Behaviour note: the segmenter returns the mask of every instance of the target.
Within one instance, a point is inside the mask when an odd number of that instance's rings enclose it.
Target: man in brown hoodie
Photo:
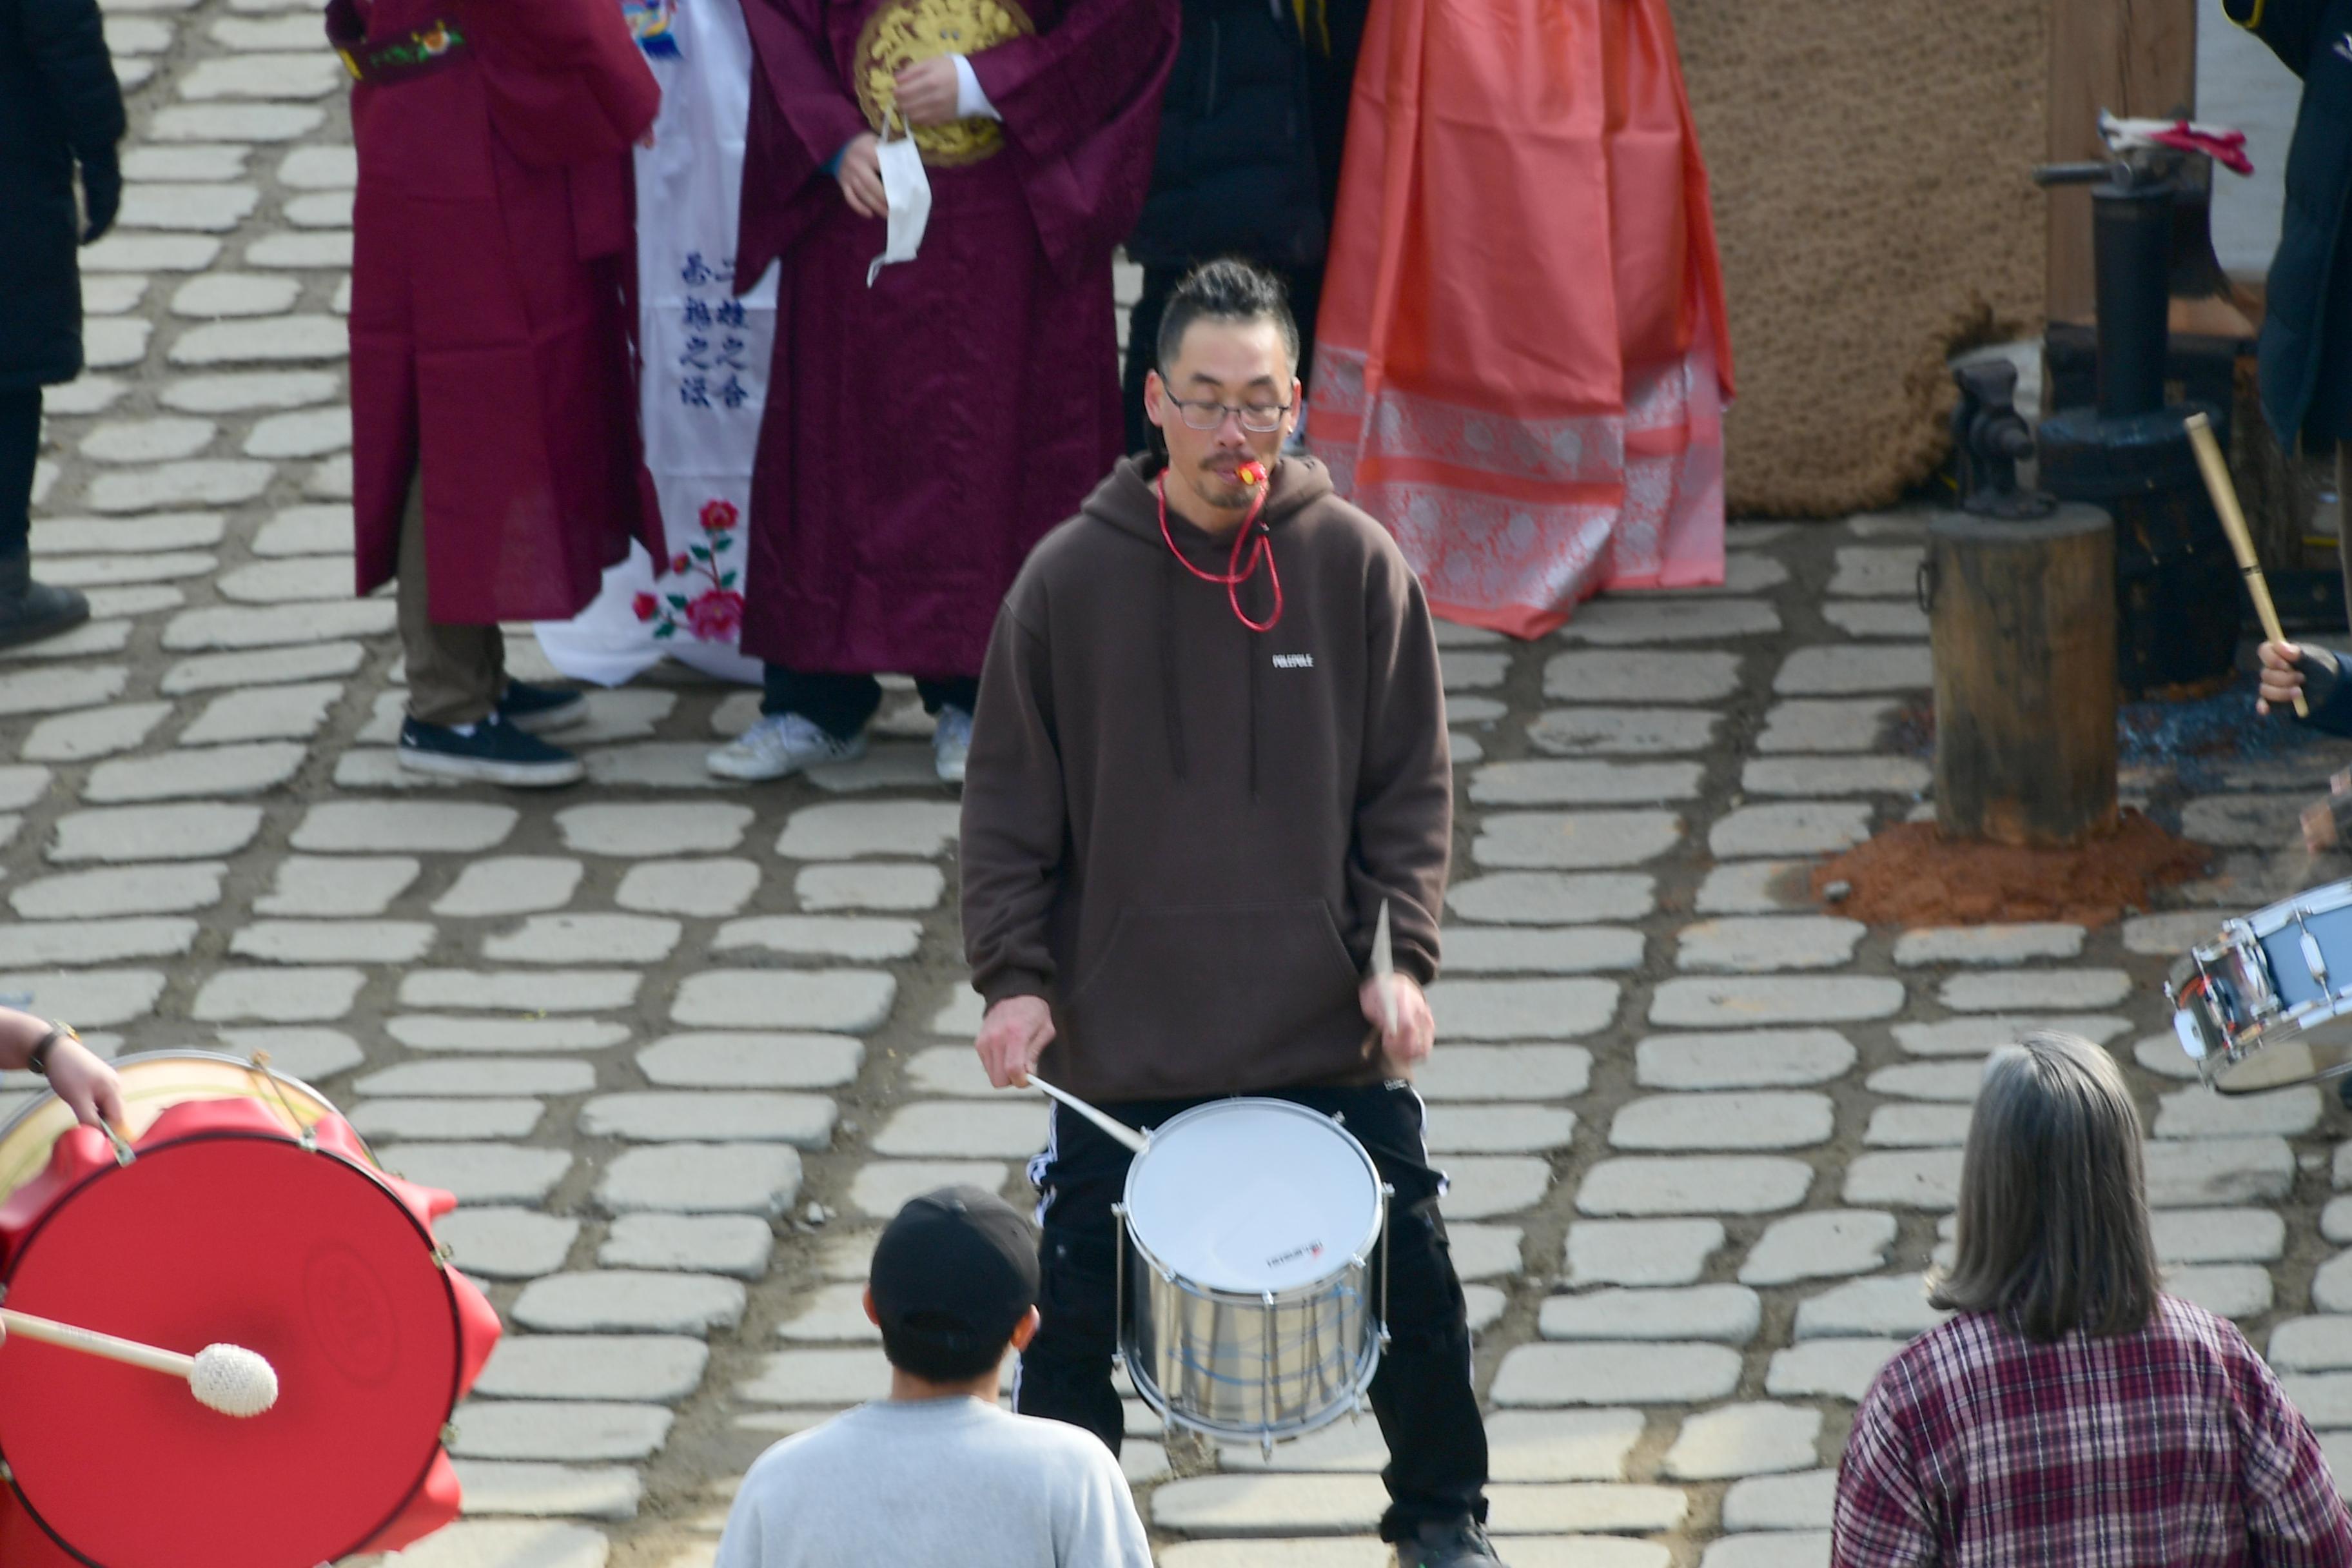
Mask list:
[[[985,660],[963,800],[961,859],[966,952],[988,1011],[976,1047],[995,1086],[1024,1084],[1031,1068],[1132,1126],[1154,1126],[1202,1100],[1238,1094],[1275,1095],[1341,1118],[1393,1186],[1388,1348],[1370,1395],[1391,1454],[1383,1530],[1406,1568],[1463,1568],[1496,1562],[1483,1530],[1487,1447],[1473,1386],[1465,1304],[1435,1205],[1444,1179],[1427,1163],[1421,1102],[1406,1078],[1434,1037],[1422,986],[1433,976],[1451,831],[1451,785],[1440,671],[1428,606],[1401,553],[1378,523],[1336,497],[1319,463],[1277,456],[1297,416],[1297,333],[1277,280],[1236,261],[1199,268],[1169,300],[1145,404],[1167,456],[1124,460],[1072,519],[1039,542],[1003,605]],[[1058,1108],[1032,1175],[1042,1194],[1042,1327],[1021,1360],[1017,1408],[1087,1426],[1118,1449],[1123,1410],[1110,1375],[1116,1331],[1113,1217],[1129,1158],[1127,1149]],[[1397,971],[1389,999],[1367,973],[1381,903],[1391,910]]]

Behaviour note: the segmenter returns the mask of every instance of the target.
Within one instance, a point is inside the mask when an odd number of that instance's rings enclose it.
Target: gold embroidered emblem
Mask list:
[[[1036,32],[1032,19],[1015,0],[887,0],[868,18],[856,43],[853,70],[857,99],[870,126],[879,132],[895,111],[895,76],[905,66],[950,54],[974,55],[995,45]],[[991,119],[976,117],[912,130],[924,163],[937,167],[970,163],[992,156],[1003,146],[1003,127]]]

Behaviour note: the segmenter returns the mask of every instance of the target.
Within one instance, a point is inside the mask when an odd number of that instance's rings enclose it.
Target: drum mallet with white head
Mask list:
[[[2223,458],[2206,415],[2201,412],[2191,414],[2184,424],[2212,502],[2230,541],[2267,639],[2283,645],[2288,641],[2282,627]],[[2297,717],[2308,717],[2308,706],[2299,691],[2293,702]]]
[[[260,1415],[275,1405],[278,1392],[278,1378],[268,1361],[257,1352],[233,1344],[213,1343],[192,1356],[1,1308],[0,1325],[12,1334],[185,1379],[195,1400],[222,1414],[242,1418]]]

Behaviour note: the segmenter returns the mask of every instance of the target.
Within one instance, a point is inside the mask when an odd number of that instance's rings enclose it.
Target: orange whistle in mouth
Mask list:
[[[1246,462],[1238,468],[1238,476],[1244,484],[1253,487],[1264,484],[1266,479],[1266,472],[1263,467],[1254,462]]]

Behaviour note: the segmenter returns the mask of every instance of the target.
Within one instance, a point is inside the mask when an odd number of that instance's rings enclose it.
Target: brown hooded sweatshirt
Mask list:
[[[1334,496],[1321,464],[1292,457],[1276,465],[1263,518],[1283,594],[1279,623],[1261,635],[1240,623],[1223,587],[1186,573],[1162,537],[1150,467],[1129,458],[1032,553],[1002,606],[986,656],[961,811],[962,922],[974,985],[989,1004],[1024,994],[1047,997],[1056,1029],[1040,1074],[1079,1096],[1110,1102],[1374,1081],[1381,1076],[1358,995],[1382,899],[1390,902],[1396,969],[1426,984],[1437,970],[1439,918],[1450,847],[1452,790],[1438,656],[1423,593],[1392,541],[1370,517]],[[1232,536],[1213,538],[1169,512],[1168,533],[1202,571],[1227,573]],[[1238,592],[1242,610],[1263,624],[1275,604],[1264,565]]]

